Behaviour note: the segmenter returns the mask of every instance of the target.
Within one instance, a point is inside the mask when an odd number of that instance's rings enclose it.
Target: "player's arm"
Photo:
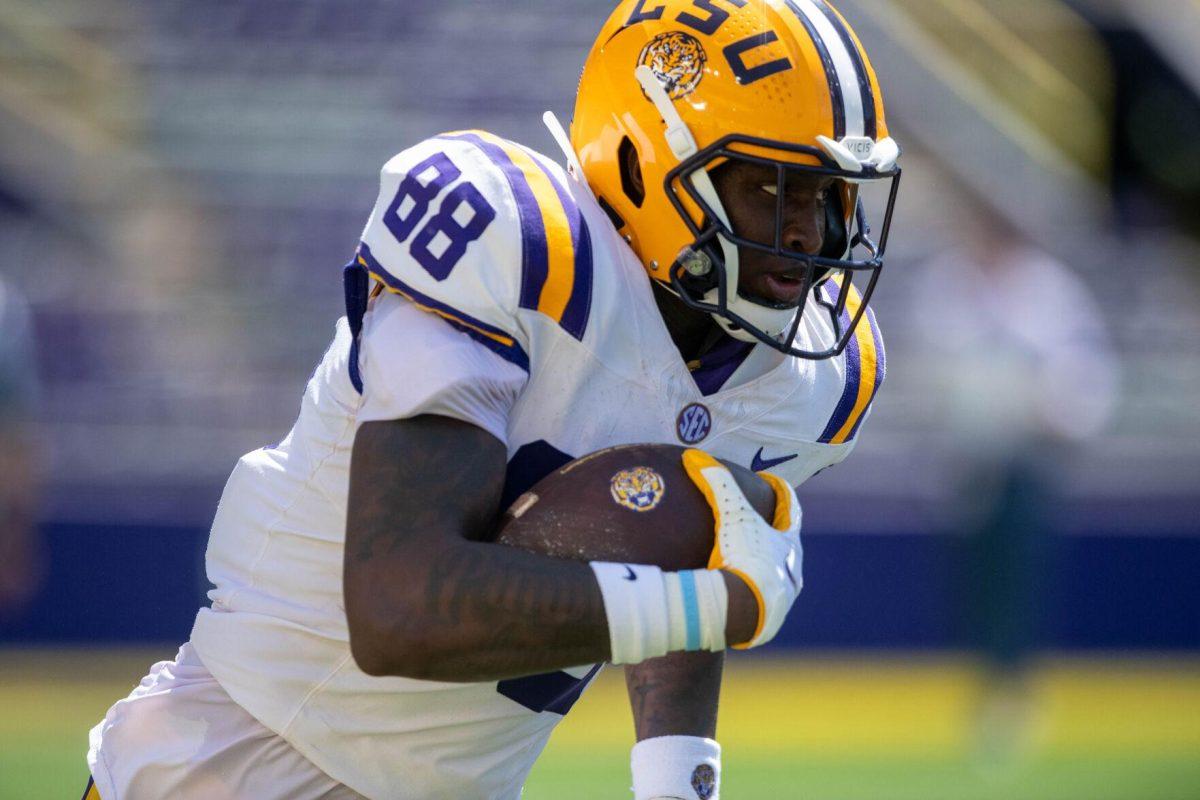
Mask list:
[[[665,736],[690,736],[715,737],[717,713],[724,658],[723,652],[680,652],[624,667],[625,679],[638,741]]]
[[[625,667],[625,674],[637,741],[630,756],[635,800],[653,800],[657,798],[716,797],[720,779],[720,748],[715,740],[717,715],[724,658],[722,653],[687,652],[672,654]],[[702,791],[706,786],[713,791],[710,795]]]
[[[505,469],[505,447],[487,431],[467,423],[431,414],[360,426],[351,459],[343,582],[351,652],[366,673],[449,681],[483,681],[541,672],[597,661],[637,663],[678,650],[757,646],[773,637],[800,588],[790,575],[798,548],[799,519],[793,492],[777,495],[777,517],[786,521],[777,531],[759,519],[725,468],[706,454],[690,450],[684,465],[709,497],[719,520],[712,570],[693,570],[692,580],[711,582],[725,598],[720,614],[703,614],[694,608],[688,624],[666,612],[668,585],[682,583],[684,573],[662,573],[658,568],[633,565],[645,579],[631,582],[613,575],[615,565],[575,563],[482,541],[495,525]],[[685,631],[699,627],[699,641],[685,645]]]
[[[587,563],[567,561],[485,542],[495,525],[505,470],[505,447],[479,427],[444,417],[425,415],[403,420],[365,423],[358,432],[352,456],[344,572],[344,590],[352,653],[366,673],[452,681],[490,680],[610,659],[610,637],[605,604],[592,568]],[[742,580],[722,572],[730,597],[726,636],[732,642],[751,638],[759,609]]]
[[[562,561],[483,542],[495,526],[505,472],[505,447],[482,428],[444,417],[425,415],[409,419],[365,423],[357,434],[352,455],[344,575],[344,588],[352,651],[358,664],[368,673],[445,680],[477,680],[506,677],[608,659],[608,639],[603,598],[587,563]]]

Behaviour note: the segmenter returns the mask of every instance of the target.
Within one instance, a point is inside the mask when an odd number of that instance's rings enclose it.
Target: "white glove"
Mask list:
[[[775,636],[802,587],[802,550],[799,538],[801,511],[794,491],[785,481],[767,472],[756,473],[772,486],[777,499],[772,525],[765,522],[748,501],[728,469],[705,451],[690,449],[683,453],[683,464],[689,476],[704,495],[714,513],[715,525],[714,547],[708,565],[710,569],[722,569],[738,575],[750,588],[758,604],[759,616],[754,636],[747,643],[731,645],[736,649],[745,649],[765,644]]]

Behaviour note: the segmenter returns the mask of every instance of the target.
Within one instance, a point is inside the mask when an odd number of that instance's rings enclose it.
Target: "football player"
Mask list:
[[[206,564],[214,589],[175,661],[159,663],[91,732],[92,791],[107,800],[150,798],[515,798],[552,730],[605,662],[626,665],[638,740],[631,757],[636,798],[717,798],[721,752],[713,738],[723,648],[760,646],[776,634],[800,587],[799,510],[792,487],[847,456],[884,374],[883,347],[867,303],[879,273],[899,172],[876,77],[847,22],[825,0],[625,0],[606,23],[585,63],[569,137],[551,118],[568,166],[484,131],[453,131],[419,143],[384,164],[379,197],[344,276],[347,312],[305,393],[298,421],[282,443],[244,456],[229,478],[212,529]],[[712,499],[722,536],[712,569],[669,573],[650,566],[562,561],[490,543],[499,509],[558,466],[608,445],[638,442],[684,443],[689,474]],[[774,525],[760,520],[712,454],[760,469],[777,491]],[[862,200],[865,186],[890,183],[873,240]]]

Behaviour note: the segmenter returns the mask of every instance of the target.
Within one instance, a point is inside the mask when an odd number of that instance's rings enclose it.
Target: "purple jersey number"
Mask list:
[[[478,239],[495,218],[496,212],[483,195],[469,182],[462,182],[447,194],[434,214],[417,233],[409,248],[410,253],[417,262],[438,281],[445,280],[465,253],[469,243]],[[431,205],[444,188],[461,177],[461,172],[444,153],[436,153],[411,168],[399,185],[397,193],[384,214],[384,223],[399,243],[405,242],[428,213]]]

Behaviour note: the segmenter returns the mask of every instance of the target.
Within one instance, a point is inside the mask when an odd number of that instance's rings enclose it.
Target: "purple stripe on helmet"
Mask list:
[[[522,234],[522,275],[519,306],[528,309],[537,309],[542,289],[548,277],[548,247],[546,230],[538,202],[522,170],[515,165],[503,148],[471,133],[442,134],[439,139],[467,141],[482,151],[504,174],[516,199]]]
[[[572,290],[559,324],[575,338],[582,340],[589,316],[592,293],[593,271],[593,258],[590,232],[586,221],[576,201],[538,157],[531,156],[554,188],[568,220],[574,249],[574,276]]]
[[[877,137],[877,121],[873,88],[862,56],[847,26],[843,21],[824,0],[815,0],[816,4],[831,23],[847,49],[854,67],[862,98],[864,121],[864,135],[872,139]]]
[[[512,334],[478,319],[421,292],[389,272],[373,255],[367,244],[359,243],[358,254],[368,265],[369,271],[377,276],[390,288],[406,295],[419,304],[451,316],[457,319],[443,319],[457,329],[474,339],[502,357],[526,371],[530,368],[529,357]],[[486,335],[480,331],[511,339],[514,343],[507,345]]]
[[[845,423],[854,408],[861,379],[861,355],[857,337],[851,336],[844,352],[846,367],[846,378],[843,392],[835,409],[826,427],[818,439],[819,443],[829,443]],[[836,306],[841,290],[833,281],[827,281],[822,288],[828,294],[830,306]],[[847,309],[843,309],[840,319],[844,330],[849,327],[851,319]]]
[[[785,0],[786,4],[805,28],[819,54],[826,76],[831,99],[834,121],[834,139],[839,141],[846,136],[846,119],[845,104],[840,79],[831,55],[824,41],[806,14],[791,0]]]

